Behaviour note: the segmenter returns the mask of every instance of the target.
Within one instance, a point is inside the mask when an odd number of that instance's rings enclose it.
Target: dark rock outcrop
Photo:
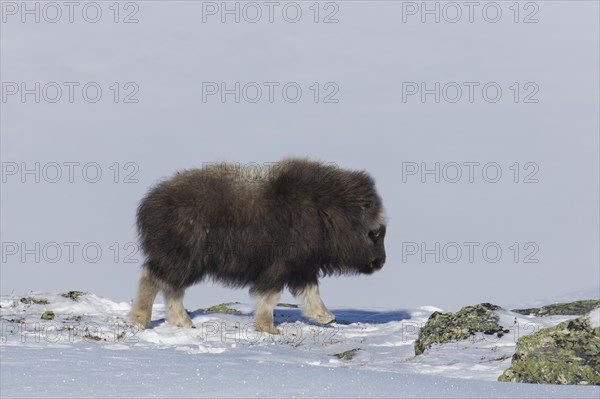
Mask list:
[[[600,328],[592,328],[589,321],[585,316],[564,322],[552,327],[543,329],[533,334],[519,338],[511,366],[499,377],[498,381],[555,384],[600,385]]]
[[[425,325],[419,331],[418,337],[415,343],[415,355],[421,354],[433,344],[437,344],[457,340],[462,340],[468,338],[478,332],[491,335],[496,334],[499,338],[508,331],[498,324],[499,318],[495,311],[501,309],[499,306],[487,303],[483,303],[478,305],[464,307],[455,313],[446,313],[434,312],[429,318]]]

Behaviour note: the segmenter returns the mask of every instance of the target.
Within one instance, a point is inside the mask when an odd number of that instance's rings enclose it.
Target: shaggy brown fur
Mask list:
[[[335,166],[302,159],[288,159],[268,168],[252,169],[226,164],[182,172],[152,188],[139,205],[137,219],[141,247],[146,256],[139,292],[131,314],[132,319],[143,327],[149,324],[152,303],[159,289],[165,293],[170,321],[181,326],[192,326],[182,304],[183,292],[189,286],[208,278],[236,287],[249,286],[252,293],[259,295],[259,305],[256,315],[258,329],[273,333],[279,332],[273,326],[272,311],[282,290],[286,287],[295,295],[302,295],[305,303],[305,313],[314,320],[323,323],[334,321],[334,317],[324,306],[319,296],[318,277],[329,275],[371,273],[380,269],[385,261],[384,239],[386,226],[382,202],[376,191],[373,179],[366,172],[342,170]]]

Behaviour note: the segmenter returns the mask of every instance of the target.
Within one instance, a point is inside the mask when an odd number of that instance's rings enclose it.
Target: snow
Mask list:
[[[539,318],[500,311],[500,324],[511,331],[501,338],[477,334],[468,340],[435,346],[415,358],[413,346],[418,330],[437,307],[424,306],[414,309],[332,309],[338,320],[331,326],[317,326],[303,317],[299,309],[278,307],[275,312],[276,322],[284,334],[276,336],[256,332],[252,323],[251,305],[235,305],[242,315],[210,314],[199,311],[190,312],[195,329],[178,328],[164,321],[165,309],[160,303],[154,306],[152,323],[149,329],[137,332],[126,321],[130,306],[88,293],[75,301],[56,294],[35,292],[24,296],[47,299],[49,304],[24,304],[18,296],[1,297],[2,339],[0,348],[2,395],[12,397],[71,397],[92,396],[115,397],[190,397],[201,396],[260,397],[264,396],[377,397],[598,397],[600,387],[559,386],[500,383],[495,380],[509,366],[517,338],[571,318],[567,315]],[[333,355],[355,348],[360,349],[352,360],[343,360]],[[56,313],[53,320],[41,320],[41,314],[47,310]]]
[[[404,373],[380,372],[355,368],[312,366],[300,363],[291,364],[265,358],[261,360],[239,359],[233,354],[226,356],[187,354],[182,352],[155,348],[131,351],[127,353],[106,351],[87,346],[67,350],[53,349],[38,351],[29,348],[20,350],[15,347],[2,348],[3,370],[3,395],[21,397],[47,396],[52,397],[84,397],[91,396],[114,397],[259,397],[270,396],[293,397],[478,397],[597,397],[598,388],[572,387],[532,385],[462,380]]]
[[[590,324],[593,328],[599,328],[600,326],[600,307],[594,309],[586,316],[589,318]]]

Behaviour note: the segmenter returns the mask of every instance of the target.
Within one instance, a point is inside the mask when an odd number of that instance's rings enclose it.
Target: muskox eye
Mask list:
[[[380,230],[373,230],[368,233],[368,235],[370,238],[370,239],[374,241],[375,240],[380,236]]]

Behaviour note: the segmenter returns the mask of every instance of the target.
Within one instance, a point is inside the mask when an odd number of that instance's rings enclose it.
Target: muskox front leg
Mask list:
[[[160,284],[150,273],[146,266],[144,267],[142,273],[139,284],[138,293],[135,299],[129,316],[131,321],[143,329],[147,328],[150,322],[153,304],[156,297],[160,289]]]
[[[307,317],[316,322],[322,324],[328,324],[335,321],[335,317],[325,306],[320,296],[318,283],[305,286],[300,292],[303,300],[303,312]]]
[[[281,291],[272,291],[264,293],[258,293],[258,299],[255,320],[258,330],[272,334],[280,334],[280,330],[274,327],[274,322],[273,311],[278,302],[281,295]]]
[[[164,287],[163,291],[166,306],[168,314],[167,318],[168,322],[179,327],[193,327],[193,324],[186,311],[183,305],[184,289],[176,289],[169,287]]]

